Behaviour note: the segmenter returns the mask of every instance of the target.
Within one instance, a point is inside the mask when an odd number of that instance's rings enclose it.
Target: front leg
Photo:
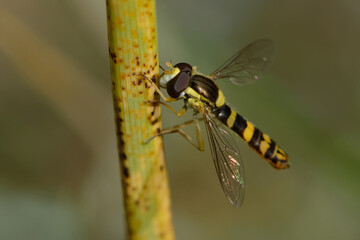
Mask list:
[[[183,116],[186,112],[187,111],[187,107],[186,103],[178,113],[175,109],[173,109],[169,104],[156,100],[151,100],[153,101],[148,101],[145,103],[158,103],[163,105],[173,112],[173,113],[179,117]]]
[[[156,137],[161,136],[167,134],[175,133],[179,133],[182,136],[195,147],[200,151],[204,151],[204,144],[199,124],[199,120],[195,119],[194,120],[190,120],[181,124],[173,126],[169,128],[165,129],[148,139],[144,144],[146,144]],[[195,124],[197,141],[198,142],[194,142],[191,136],[190,136],[183,131],[182,128],[193,123]]]
[[[143,74],[139,74],[143,77],[148,80],[150,84],[154,87],[156,91],[165,102],[173,102],[178,100],[179,99],[169,97],[165,97],[165,96],[154,82],[145,75]]]

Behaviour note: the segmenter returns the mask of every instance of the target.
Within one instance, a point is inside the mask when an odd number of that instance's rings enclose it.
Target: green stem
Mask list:
[[[159,136],[147,144],[143,143],[161,129],[161,122],[160,107],[145,102],[154,99],[154,90],[146,79],[156,79],[159,73],[155,4],[155,0],[139,0],[135,1],[121,0],[107,0],[107,14],[110,62],[112,81],[113,98],[114,102],[119,154],[125,208],[129,239],[174,239],[173,227],[171,217],[169,193],[167,174],[165,166],[162,140]]]

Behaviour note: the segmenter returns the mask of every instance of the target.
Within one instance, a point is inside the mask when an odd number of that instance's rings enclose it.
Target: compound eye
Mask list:
[[[179,68],[180,71],[183,72],[187,73],[190,77],[191,76],[192,70],[192,66],[190,64],[186,63],[179,63],[177,64],[173,67],[178,68]]]
[[[185,72],[182,71],[179,73],[167,83],[167,91],[170,97],[174,98],[178,98],[183,91],[188,87],[190,80],[191,76],[189,75]]]

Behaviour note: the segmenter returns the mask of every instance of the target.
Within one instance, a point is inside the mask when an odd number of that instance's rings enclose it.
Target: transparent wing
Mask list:
[[[211,75],[215,79],[220,79],[227,78],[231,80],[234,84],[238,85],[242,85],[250,83],[256,80],[261,77],[266,69],[272,61],[273,53],[273,41],[266,39],[262,39],[254,42],[250,44],[238,52],[232,57],[222,66],[218,69]]]
[[[229,132],[223,128],[220,124],[216,123],[208,113],[204,113],[204,120],[206,128],[212,155],[219,180],[224,191],[229,200],[235,207],[239,207],[242,203],[244,198],[245,188],[244,189],[245,181],[243,166],[243,163],[239,153],[238,147],[235,141]]]

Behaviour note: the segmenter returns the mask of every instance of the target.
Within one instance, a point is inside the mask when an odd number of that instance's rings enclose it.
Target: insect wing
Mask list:
[[[242,204],[244,197],[245,190],[244,185],[245,185],[244,176],[243,163],[240,155],[238,149],[239,149],[235,141],[228,131],[223,128],[222,126],[215,122],[212,118],[208,113],[204,113],[204,120],[207,131],[207,135],[209,140],[209,143],[217,174],[223,189],[230,202],[235,206],[238,207]]]
[[[266,69],[272,61],[273,55],[273,41],[266,39],[262,39],[254,42],[250,44],[238,52],[232,57],[222,66],[218,69],[211,75],[215,79],[220,79],[227,78],[231,80],[234,84],[238,85],[242,85],[250,83],[260,78],[263,74]]]

